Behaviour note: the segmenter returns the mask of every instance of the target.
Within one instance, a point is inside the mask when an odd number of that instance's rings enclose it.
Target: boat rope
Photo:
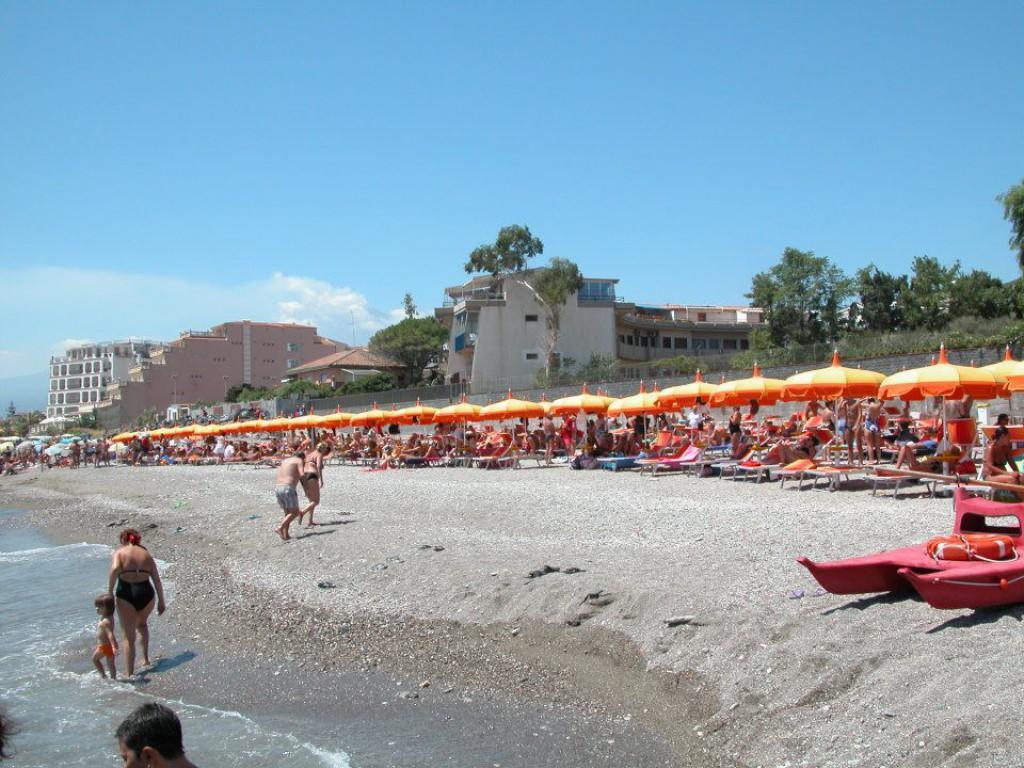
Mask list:
[[[996,587],[1004,589],[1011,585],[1020,581],[1024,580],[1024,575],[1010,579],[1002,579],[998,582],[975,582],[956,580],[951,580],[935,578],[932,581],[933,584],[948,584],[961,586],[984,587]]]

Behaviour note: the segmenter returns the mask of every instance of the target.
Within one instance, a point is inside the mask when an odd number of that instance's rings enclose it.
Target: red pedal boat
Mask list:
[[[943,609],[973,608],[1024,603],[1024,559],[1005,560],[993,562],[978,560],[936,560],[927,552],[925,543],[861,557],[818,563],[802,556],[797,561],[807,568],[823,588],[834,594],[855,594],[915,590],[933,607]],[[1000,503],[973,496],[958,487],[954,496],[955,523],[953,534],[997,534],[1010,537],[1017,552],[1024,556],[1024,503]]]

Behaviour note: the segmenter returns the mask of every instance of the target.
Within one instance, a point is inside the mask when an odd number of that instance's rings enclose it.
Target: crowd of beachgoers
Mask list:
[[[274,466],[297,451],[308,452],[321,445],[329,461],[356,464],[378,469],[433,466],[471,466],[495,469],[516,467],[531,459],[542,465],[566,464],[575,469],[660,467],[662,471],[700,462],[706,475],[731,464],[784,467],[799,461],[856,466],[886,466],[938,473],[952,465],[959,475],[975,471],[970,449],[976,442],[956,444],[943,440],[944,423],[972,418],[971,398],[927,404],[921,411],[911,411],[908,403],[888,405],[876,398],[846,398],[830,402],[811,400],[804,409],[785,418],[762,412],[756,402],[715,412],[702,403],[676,413],[611,418],[602,413],[526,418],[495,424],[460,422],[404,426],[386,423],[350,429],[317,429],[239,436],[188,436],[160,439],[142,431],[123,443],[100,437],[47,442],[26,440],[0,454],[0,469],[7,474],[28,469],[77,468],[86,466],[250,464]],[[1014,483],[1005,457],[995,456],[997,466],[983,467],[983,475]],[[1004,414],[998,422],[1009,423]]]

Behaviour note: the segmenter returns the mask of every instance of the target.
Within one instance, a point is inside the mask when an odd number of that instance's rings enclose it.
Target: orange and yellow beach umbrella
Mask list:
[[[379,409],[375,402],[371,410],[356,414],[352,416],[349,422],[350,426],[355,427],[369,427],[376,426],[383,423],[389,423],[395,421],[395,412]]]
[[[595,414],[606,413],[609,407],[616,399],[605,396],[589,393],[585,383],[580,394],[556,399],[551,405],[550,411],[552,415],[564,415],[575,414],[581,411],[588,414]]]
[[[1006,392],[1008,378],[983,368],[956,365],[949,363],[944,345],[940,350],[939,357],[935,364],[899,372],[885,378],[879,387],[879,395],[882,399],[899,398],[906,400],[922,400],[928,397],[940,397],[959,399],[968,396],[985,399],[998,397]]]
[[[535,402],[513,398],[510,390],[505,400],[490,404],[482,408],[478,418],[482,420],[496,420],[500,421],[523,418],[542,418],[545,414],[544,407]]]
[[[416,404],[412,406],[395,411],[395,416],[398,423],[403,424],[424,424],[431,423],[435,414],[438,409],[428,406],[423,406],[418,398]]]
[[[663,405],[660,401],[661,392],[656,385],[650,393],[646,391],[643,383],[641,381],[640,391],[634,395],[614,400],[609,405],[606,412],[609,417],[647,415],[662,413],[668,410],[667,406]]]
[[[745,405],[753,401],[761,405],[773,405],[781,399],[785,383],[783,380],[763,377],[759,366],[755,363],[751,377],[722,383],[712,395],[710,399],[710,405],[714,407]]]
[[[1009,346],[1007,345],[1004,351],[1004,358],[998,362],[981,367],[983,369],[991,372],[997,376],[1001,376],[1005,378],[1012,384],[1011,378],[1019,384],[1024,383],[1024,363],[1013,359]],[[1014,391],[1024,388],[1024,386],[1017,386]]]
[[[349,425],[354,414],[341,411],[337,411],[332,413],[328,413],[317,417],[317,422],[315,426],[322,428],[341,428]]]
[[[783,391],[783,399],[791,401],[795,400],[834,399],[842,397],[861,397],[876,396],[885,375],[877,372],[842,366],[837,350],[830,366],[799,373],[786,379]]]
[[[291,419],[281,417],[261,422],[261,431],[267,432],[286,431],[291,429]]]
[[[716,385],[703,381],[701,372],[698,368],[695,375],[695,379],[692,383],[667,388],[661,391],[659,398],[659,403],[665,406],[670,410],[674,410],[695,405],[698,399],[705,403],[709,402],[711,396],[718,389]]]
[[[466,401],[466,396],[463,394],[460,398],[459,402],[442,408],[437,410],[431,419],[435,423],[450,423],[479,420],[482,407]]]

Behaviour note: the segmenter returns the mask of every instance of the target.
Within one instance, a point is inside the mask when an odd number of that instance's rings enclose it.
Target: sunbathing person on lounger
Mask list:
[[[782,441],[768,452],[765,463],[778,463],[784,466],[799,460],[814,460],[820,441],[816,434],[809,432],[803,435],[795,444],[790,441]]]

